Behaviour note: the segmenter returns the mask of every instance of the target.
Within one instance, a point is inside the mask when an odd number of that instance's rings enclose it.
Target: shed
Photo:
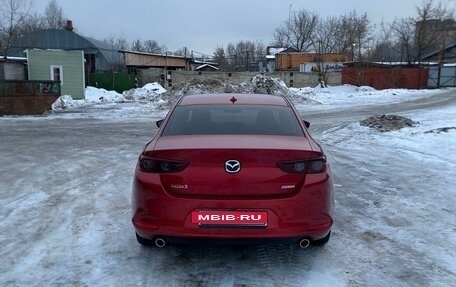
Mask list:
[[[342,63],[351,61],[352,60],[351,56],[346,54],[340,53],[331,53],[323,54],[317,53],[295,52],[287,52],[286,50],[276,55],[276,70],[281,71],[300,71],[303,64],[311,65],[321,63],[328,63],[332,65],[342,65]]]
[[[185,70],[189,70],[190,66],[191,58],[187,58],[182,56],[178,56],[167,54],[158,54],[141,52],[122,50],[118,51],[123,54],[124,60],[125,65],[131,70],[140,69],[159,68],[169,70],[176,70],[180,69]]]
[[[97,71],[110,71],[118,69],[121,66],[123,66],[122,58],[116,49],[103,42],[80,35],[72,31],[61,29],[44,29],[29,33],[28,33],[17,39],[13,42],[8,52],[8,55],[23,57],[25,50],[38,49],[44,50],[55,49],[69,51],[83,51],[86,64],[86,72],[91,73]]]
[[[84,99],[85,84],[84,65],[84,55],[83,51],[44,50],[38,50],[26,50],[29,65],[28,72],[30,80],[45,80],[60,81],[62,95],[70,95],[74,99]]]

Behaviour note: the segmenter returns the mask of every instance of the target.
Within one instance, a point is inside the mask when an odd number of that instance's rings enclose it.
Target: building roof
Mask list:
[[[165,53],[165,54],[142,52],[126,50],[120,50],[117,52],[121,53],[125,54],[125,53],[142,55],[151,56],[155,56],[171,58],[188,59],[188,57],[173,55],[174,54],[169,54]]]
[[[437,63],[433,62],[416,62],[412,63],[406,62],[373,62],[361,61],[357,61],[355,62],[344,62],[343,65],[349,67],[359,66],[364,67],[411,67],[424,66],[428,66],[437,65]]]
[[[286,50],[288,48],[284,47],[280,47],[268,46],[267,49],[267,55],[271,55],[274,56],[274,55],[282,52]]]
[[[433,58],[434,56],[438,56],[442,51],[446,51],[456,47],[456,40],[448,45],[446,45],[444,49],[437,49],[427,54],[422,57],[422,60],[425,60],[429,58]]]
[[[73,50],[82,50],[86,54],[101,55],[108,64],[122,64],[122,59],[117,50],[104,42],[80,35],[74,32],[62,29],[43,29],[29,33],[28,33],[15,40],[7,53],[12,56],[23,56],[24,51],[27,49],[41,49],[45,50],[50,49]]]
[[[27,62],[27,58],[25,57],[18,57],[2,56],[0,54],[0,61],[5,62]]]
[[[218,71],[220,69],[212,65],[208,64],[204,64],[202,65],[201,65],[195,68],[196,71],[200,70],[207,67]]]

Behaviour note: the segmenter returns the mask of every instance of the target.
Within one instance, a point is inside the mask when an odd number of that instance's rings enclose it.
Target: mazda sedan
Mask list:
[[[322,148],[310,135],[307,129],[309,123],[302,120],[291,102],[283,96],[249,94],[207,94],[183,96],[171,109],[165,119],[157,122],[159,129],[155,136],[145,147],[138,160],[133,183],[133,222],[138,242],[144,245],[154,244],[163,248],[168,242],[208,240],[235,244],[253,242],[296,242],[303,248],[312,245],[322,245],[328,241],[333,223],[333,200],[330,168]]]

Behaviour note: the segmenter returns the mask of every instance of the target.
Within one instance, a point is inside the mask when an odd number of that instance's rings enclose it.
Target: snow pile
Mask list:
[[[330,93],[328,89],[323,89],[319,90],[316,88],[304,87],[306,88],[289,88],[288,97],[293,103],[295,105],[300,107],[301,106],[305,106],[309,104],[322,104],[321,100],[317,100],[317,93],[321,93],[325,94]]]
[[[229,93],[248,93],[265,94],[284,95],[288,94],[288,89],[286,85],[282,80],[261,75],[257,75],[250,80],[250,81],[239,84],[235,84],[228,81],[220,81],[222,80],[208,78],[204,79],[194,79],[187,84],[180,86],[175,86],[170,92],[169,94],[181,96],[191,94]]]
[[[166,88],[165,90],[160,84],[156,83],[150,83],[148,84],[147,84],[141,88],[133,89],[127,91],[123,93],[123,95],[126,99],[130,101],[147,102],[153,102],[162,101],[161,97],[157,96],[160,95],[166,92]]]
[[[90,86],[85,89],[85,100],[74,100],[70,95],[64,95],[58,98],[52,105],[52,111],[58,111],[90,105],[111,104],[133,102],[153,103],[160,104],[166,101],[160,96],[167,91],[158,83],[150,83],[141,88],[132,89],[121,94],[114,91],[109,91],[104,89],[92,87]]]
[[[122,94],[120,94],[114,91],[110,91],[89,86],[89,87],[86,88],[85,95],[85,101],[88,103],[94,104],[103,103],[116,103],[122,102],[126,101]]]
[[[281,79],[273,78],[261,75],[257,75],[250,80],[250,81],[239,84],[235,84],[228,81],[223,81],[216,79],[195,79],[182,86],[175,86],[166,94],[167,104],[162,106],[162,108],[168,108],[182,96],[191,94],[234,93],[259,94],[269,94],[286,96],[296,104],[314,104],[318,102],[309,99],[305,93],[294,94],[291,91]]]
[[[61,96],[52,106],[53,111],[69,110],[86,106],[91,106],[95,108],[114,104],[131,103],[130,116],[153,112],[158,113],[167,111],[181,96],[192,94],[246,93],[271,94],[285,96],[293,103],[300,112],[331,110],[342,110],[362,105],[389,104],[402,102],[428,96],[439,91],[437,90],[414,90],[398,89],[382,90],[378,91],[370,87],[360,87],[348,85],[322,87],[288,88],[282,80],[261,75],[257,75],[248,81],[238,84],[227,81],[214,79],[194,79],[186,84],[176,85],[167,92],[159,83],[148,84],[141,88],[132,89],[121,94],[114,91],[109,91],[92,87],[86,88],[86,100],[74,100],[69,96]]]
[[[412,120],[401,116],[393,115],[388,115],[382,114],[384,115],[375,115],[361,121],[359,125],[369,127],[381,132],[386,132],[401,129],[405,127],[412,127],[419,123]]]
[[[383,104],[393,104],[428,96],[440,92],[437,90],[419,90],[393,89],[377,90],[371,87],[364,86],[360,87],[349,85],[343,85],[339,86],[329,86],[326,88],[322,88],[318,86],[314,88],[289,88],[289,94],[291,94],[292,100],[298,107],[301,111],[310,110],[344,109],[362,105]],[[299,95],[306,98],[305,104],[312,100],[315,103],[319,103],[322,105],[310,105],[306,104],[299,106],[300,104],[293,100],[294,99],[299,99]]]
[[[253,87],[253,93],[266,94],[283,95],[287,95],[289,90],[285,83],[282,80],[275,78],[268,77],[260,75],[256,75],[251,81],[251,83]]]
[[[66,109],[78,107],[86,105],[86,102],[84,101],[77,101],[73,100],[71,96],[67,95],[64,95],[60,97],[51,105],[52,110],[54,111],[58,111]]]

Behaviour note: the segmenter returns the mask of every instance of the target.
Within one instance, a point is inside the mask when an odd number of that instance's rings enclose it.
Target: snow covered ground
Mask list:
[[[130,199],[131,181],[137,157],[143,146],[156,132],[154,121],[166,116],[164,91],[154,83],[144,89],[122,94],[88,88],[85,101],[76,101],[66,98],[55,106],[55,112],[40,116],[0,117],[0,286],[303,286],[454,286],[456,282],[456,188],[456,129],[438,132],[443,127],[456,127],[456,90],[398,90],[376,91],[370,88],[346,86],[323,89],[290,89],[289,97],[296,103],[303,116],[312,122],[311,132],[328,153],[334,175],[336,212],[332,239],[325,247],[300,250],[294,246],[172,246],[162,249],[145,249],[136,243],[130,220]],[[391,111],[419,122],[419,126],[383,133],[358,125],[360,120],[372,115]]]

